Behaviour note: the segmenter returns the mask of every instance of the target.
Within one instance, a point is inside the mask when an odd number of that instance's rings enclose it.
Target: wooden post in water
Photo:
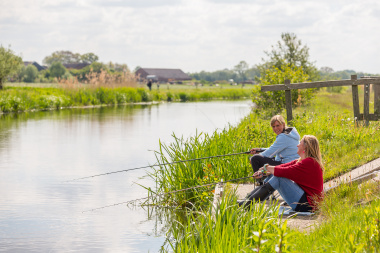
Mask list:
[[[354,116],[356,121],[361,120],[360,117],[359,102],[358,89],[358,85],[352,85],[352,90],[353,106]],[[351,80],[357,80],[357,75],[351,75]]]
[[[292,124],[292,104],[291,91],[290,87],[287,86],[290,85],[290,80],[286,79],[284,83],[286,87],[288,87],[289,88],[285,90],[285,100],[286,104],[287,120],[288,125],[291,126]]]

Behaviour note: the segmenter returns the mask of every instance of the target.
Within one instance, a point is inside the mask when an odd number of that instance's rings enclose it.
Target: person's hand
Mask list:
[[[256,171],[253,175],[253,176],[255,179],[260,178],[264,177],[263,176],[263,172],[262,174],[261,170]]]
[[[257,148],[254,148],[250,150],[250,154],[256,154],[256,151],[260,149]]]

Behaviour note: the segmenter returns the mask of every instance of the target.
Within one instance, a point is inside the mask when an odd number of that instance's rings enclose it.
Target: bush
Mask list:
[[[23,81],[28,82],[34,82],[38,75],[38,71],[36,67],[34,65],[30,64],[25,68],[23,78],[24,76]]]
[[[302,67],[298,67],[291,65],[284,65],[281,70],[275,67],[265,70],[265,74],[260,79],[260,85],[256,85],[253,90],[253,101],[256,105],[255,113],[260,113],[266,116],[270,116],[281,113],[284,108],[286,104],[285,99],[285,91],[273,91],[267,92],[261,91],[261,87],[265,85],[283,84],[287,78],[292,83],[297,83],[306,82],[308,79],[308,75],[304,73]],[[315,89],[303,89],[301,90],[291,90],[292,101],[292,105],[294,108],[298,106],[308,104],[313,97]]]

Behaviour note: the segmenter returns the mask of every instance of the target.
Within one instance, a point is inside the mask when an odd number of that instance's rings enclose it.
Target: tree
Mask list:
[[[239,78],[239,81],[245,81],[246,79],[246,73],[249,68],[248,64],[244,61],[240,61],[239,64],[237,64],[234,68],[234,70],[237,74]]]
[[[259,78],[260,84],[254,87],[253,92],[253,97],[252,101],[256,104],[255,112],[270,117],[276,114],[280,114],[285,107],[285,96],[284,91],[275,91],[267,92],[261,91],[261,86],[266,85],[279,84],[284,83],[286,79],[290,80],[293,83],[299,83],[308,81],[309,76],[303,71],[302,67],[298,67],[291,65],[282,64],[282,69],[275,67],[266,70],[264,74]],[[296,107],[303,104],[307,104],[312,98],[315,89],[301,89],[299,90],[295,89],[291,91],[292,101],[292,106]]]
[[[309,49],[306,45],[302,45],[301,40],[297,39],[297,36],[293,33],[282,33],[281,36],[282,41],[278,41],[276,45],[272,47],[271,51],[265,51],[265,54],[270,58],[267,60],[263,59],[264,63],[258,66],[261,74],[265,73],[265,70],[270,68],[273,66],[281,70],[287,66],[302,67],[303,71],[308,75],[310,80],[314,80],[318,79],[318,70],[314,65],[309,59]]]
[[[37,67],[31,64],[27,66],[24,71],[24,76],[23,81],[28,82],[34,82],[38,75],[38,71]]]
[[[53,62],[51,66],[49,68],[49,72],[51,77],[61,78],[66,72],[67,71],[66,69],[61,62]]]
[[[0,89],[3,89],[3,82],[4,84],[6,78],[11,74],[15,72],[19,69],[20,64],[22,64],[22,60],[21,57],[15,55],[11,49],[9,48],[7,49],[2,46],[0,46]]]
[[[78,53],[73,53],[70,51],[65,51],[61,50],[63,51],[57,51],[52,53],[52,55],[44,57],[43,63],[49,66],[50,66],[55,62],[59,62],[63,64],[80,63],[87,63],[91,64],[95,62],[99,59],[99,57],[93,53],[87,53],[82,55]]]
[[[55,62],[59,62],[62,64],[76,63],[80,63],[81,62],[81,58],[80,54],[75,54],[70,51],[57,51],[52,53],[52,55],[48,56],[47,56],[43,59],[43,63],[49,66],[50,66]]]
[[[99,57],[93,53],[85,53],[87,54],[83,54],[81,57],[81,61],[84,63],[92,64],[94,62],[98,61]]]

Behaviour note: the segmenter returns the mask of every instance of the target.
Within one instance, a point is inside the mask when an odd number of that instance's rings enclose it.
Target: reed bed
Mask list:
[[[176,252],[223,252],[227,253],[242,252],[250,252],[254,251],[261,252],[288,252],[288,239],[293,233],[286,228],[286,221],[284,224],[278,217],[278,210],[277,206],[272,206],[268,208],[264,205],[253,205],[250,210],[244,211],[236,205],[236,200],[232,195],[228,195],[222,201],[216,212],[211,209],[205,210],[193,211],[189,213],[189,218],[185,224],[178,223],[174,223],[176,227],[171,229],[169,233],[176,239],[169,242],[169,247],[164,250]]]
[[[105,70],[102,69],[98,72],[91,71],[83,77],[84,81],[79,81],[78,77],[73,77],[58,79],[55,81],[64,89],[81,89],[85,88],[89,89],[106,88],[134,87],[138,87],[138,77],[133,73],[126,71],[119,73],[115,74],[111,74]]]
[[[218,99],[240,99],[249,98],[251,91],[250,89],[234,88],[208,88],[190,89],[185,86],[171,90],[163,89],[150,91],[145,87],[139,87],[133,77],[127,75],[118,78],[113,76],[109,77],[105,72],[99,73],[92,73],[88,82],[82,83],[75,78],[59,80],[58,87],[17,87],[13,86],[7,87],[0,92],[0,113],[19,112],[38,110],[53,110],[70,107],[110,105],[114,105],[130,103],[165,102],[163,101],[172,102],[203,101]]]

